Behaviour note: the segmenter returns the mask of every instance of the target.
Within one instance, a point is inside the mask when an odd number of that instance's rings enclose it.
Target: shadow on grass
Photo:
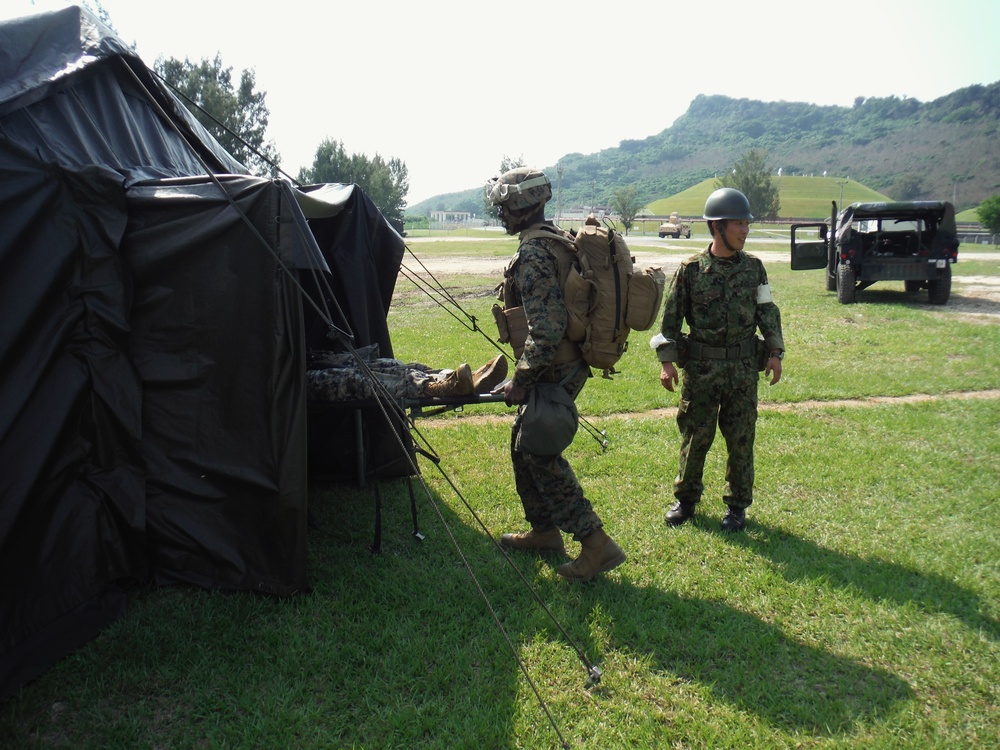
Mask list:
[[[695,682],[711,691],[720,700],[778,727],[823,736],[836,736],[890,713],[896,705],[914,695],[908,683],[885,670],[873,668],[788,637],[779,629],[722,602],[688,598],[667,591],[609,578],[586,588],[582,596],[587,605],[608,612],[629,611],[629,618],[617,617],[609,627],[614,647],[651,656],[654,670],[678,683]]]
[[[330,612],[340,642],[338,663],[352,674],[354,689],[340,699],[327,695],[328,706],[354,729],[337,735],[339,740],[408,742],[443,732],[485,744],[508,741],[509,716],[517,710],[517,670],[497,631],[469,583],[425,498],[420,500],[421,525],[428,533],[428,542],[415,548],[406,542],[408,519],[401,495],[387,502],[386,553],[372,558],[359,549],[369,534],[355,506],[345,527],[331,507],[324,508],[315,559],[331,556],[318,566],[316,596]],[[894,674],[791,638],[778,627],[720,601],[686,597],[655,587],[636,585],[616,574],[582,586],[548,578],[535,589],[572,640],[592,658],[608,648],[648,657],[653,677],[699,686],[720,701],[778,728],[829,737],[846,734],[893,712],[898,704],[914,697],[909,685]],[[461,516],[436,496],[438,506],[461,547],[469,553],[471,566],[515,643],[530,641],[533,633],[552,625],[497,551]],[[565,557],[513,553],[512,560],[529,581],[536,581],[537,566],[557,566]],[[596,645],[588,617],[597,610],[606,614],[608,645]],[[634,697],[618,696],[616,702],[642,702],[638,688]],[[469,704],[467,696],[479,693],[486,699]],[[553,635],[552,641],[563,643],[563,635]],[[600,690],[615,682],[607,678]]]
[[[988,298],[964,295],[955,291],[950,294],[949,301],[942,305],[931,304],[928,299],[926,290],[910,293],[901,288],[879,287],[873,286],[857,292],[854,304],[881,304],[904,305],[914,309],[941,311],[973,312],[981,314],[1000,315],[1000,303]]]
[[[995,641],[1000,639],[1000,622],[981,613],[982,603],[977,595],[941,576],[915,570],[885,560],[857,558],[820,546],[811,540],[800,537],[781,529],[754,521],[747,534],[723,535],[728,540],[772,561],[787,580],[815,580],[855,592],[876,601],[887,601],[899,604],[914,603],[926,612],[949,614],[964,622],[969,628]]]

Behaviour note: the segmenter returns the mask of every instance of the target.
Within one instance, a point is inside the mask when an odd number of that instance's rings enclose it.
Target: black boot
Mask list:
[[[678,501],[668,510],[665,516],[665,521],[668,525],[677,526],[682,524],[695,514],[696,504]]]
[[[732,533],[742,531],[745,527],[746,523],[745,516],[745,508],[729,505],[725,514],[721,522],[721,529],[725,532]]]

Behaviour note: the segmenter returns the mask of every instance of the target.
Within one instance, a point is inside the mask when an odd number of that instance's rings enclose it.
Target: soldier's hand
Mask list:
[[[773,386],[780,380],[782,369],[782,361],[776,357],[770,357],[767,362],[765,373],[765,377],[770,377],[771,379],[769,385]]]
[[[677,370],[672,362],[661,362],[661,368],[660,381],[662,386],[669,391],[674,392],[675,387],[679,381]]]
[[[505,383],[503,389],[505,404],[509,406],[526,403],[528,399],[528,389],[522,386],[515,385],[513,379]]]

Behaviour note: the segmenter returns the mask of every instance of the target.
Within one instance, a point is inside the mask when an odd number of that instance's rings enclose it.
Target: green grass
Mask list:
[[[887,197],[849,178],[792,176],[772,178],[778,186],[781,206],[780,215],[786,217],[828,219],[831,212],[831,201],[836,201],[839,206],[861,201],[887,201]],[[673,196],[653,202],[646,207],[653,215],[667,215],[676,210],[681,216],[702,216],[706,198],[716,189],[716,178],[709,178]],[[845,185],[839,184],[846,179]]]
[[[778,184],[781,207],[780,215],[786,217],[828,219],[831,211],[831,202],[836,201],[839,208],[855,202],[872,202],[887,201],[891,199],[854,180],[834,177],[785,176],[772,178]],[[652,214],[658,216],[669,216],[674,210],[682,216],[697,217],[702,215],[706,199],[716,188],[716,178],[709,178],[673,196],[655,201],[644,207]],[[977,208],[971,208],[956,214],[956,220],[960,222],[978,222]],[[647,232],[656,231],[651,222]],[[950,196],[943,196],[940,200],[948,200]]]
[[[561,557],[518,554],[507,560],[489,538],[525,526],[508,467],[509,408],[495,404],[417,423],[442,458],[441,469],[421,458],[422,483],[415,483],[423,543],[413,539],[405,482],[383,481],[383,554],[371,555],[373,489],[349,484],[312,487],[311,593],[288,600],[178,588],[136,591],[127,616],[0,706],[0,748],[559,748],[644,748],[955,748],[996,746],[1000,730],[1000,509],[1000,424],[997,398],[958,398],[947,394],[1000,388],[1000,325],[907,298],[894,284],[876,285],[850,306],[838,305],[817,273],[793,273],[775,264],[768,267],[789,344],[782,383],[762,389],[757,448],[757,490],[746,533],[729,537],[718,532],[724,465],[722,440],[708,455],[705,501],[693,522],[673,530],[662,523],[676,466],[677,432],[670,412],[642,413],[677,403],[656,381],[658,366],[638,333],[613,382],[594,378],[578,401],[585,418],[609,435],[605,451],[582,430],[566,455],[629,562],[591,585],[569,586],[554,573]],[[446,365],[484,361],[496,351],[485,337],[466,331],[399,281],[391,322],[397,356]],[[447,280],[489,333],[492,280],[469,276]],[[960,262],[955,274],[1000,276],[998,260]],[[577,649],[605,675],[591,690]],[[553,718],[554,730],[508,645],[504,632]],[[862,398],[930,394],[931,400],[862,403]],[[444,241],[414,248],[422,255],[452,251]],[[535,600],[516,572],[523,574],[552,617]]]

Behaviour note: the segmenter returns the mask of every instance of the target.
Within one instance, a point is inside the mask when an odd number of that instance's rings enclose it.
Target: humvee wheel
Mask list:
[[[838,302],[842,304],[850,304],[855,302],[855,274],[854,270],[850,265],[844,264],[839,264],[837,271],[837,294]]]
[[[947,265],[939,278],[927,282],[928,290],[928,300],[930,304],[942,305],[947,303],[950,295],[952,278],[951,270],[951,266]]]

